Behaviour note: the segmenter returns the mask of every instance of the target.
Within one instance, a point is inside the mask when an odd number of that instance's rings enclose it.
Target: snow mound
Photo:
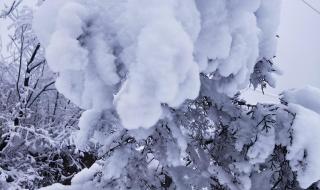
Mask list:
[[[320,114],[320,89],[310,86],[308,86],[301,89],[295,89],[287,91],[282,94],[283,99],[291,103],[298,104],[302,106]]]
[[[320,141],[319,137],[320,133],[320,90],[316,88],[310,86],[306,88],[288,91],[283,93],[283,99],[289,103],[289,107],[292,112],[297,113],[292,127],[293,131],[292,138],[292,144],[288,148],[288,153],[287,158],[290,162],[291,169],[297,172],[297,178],[301,187],[303,188],[307,188],[320,179],[320,158],[319,160],[320,155],[319,151]]]
[[[162,105],[166,104],[172,107],[179,107],[186,99],[195,99],[198,95],[200,88],[199,73],[204,73],[213,79],[218,91],[231,96],[249,84],[249,78],[257,61],[263,58],[272,58],[275,52],[277,23],[279,19],[279,0],[234,0],[230,1],[220,0],[213,1],[201,0],[121,0],[100,1],[70,0],[49,0],[44,2],[35,15],[34,28],[42,44],[46,50],[46,58],[51,69],[59,74],[56,83],[57,89],[76,104],[87,110],[95,110],[116,109],[124,127],[128,129],[133,129],[141,127],[148,128],[154,125],[163,115]]]

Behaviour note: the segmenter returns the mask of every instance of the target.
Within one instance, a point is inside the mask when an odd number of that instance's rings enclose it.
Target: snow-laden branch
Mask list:
[[[124,126],[129,129],[141,127],[147,128],[155,124],[163,115],[162,104],[166,104],[172,107],[177,107],[188,99],[195,99],[198,95],[200,88],[200,73],[210,76],[215,82],[216,90],[231,96],[249,84],[250,75],[254,70],[255,63],[262,59],[272,59],[275,53],[276,35],[279,18],[280,1],[276,0],[215,1],[199,0],[167,0],[119,1],[113,0],[106,2],[93,1],[87,2],[79,0],[58,0],[45,2],[35,16],[34,28],[42,44],[46,49],[46,56],[48,63],[52,70],[59,73],[56,84],[58,90],[75,103],[85,109],[116,109]]]

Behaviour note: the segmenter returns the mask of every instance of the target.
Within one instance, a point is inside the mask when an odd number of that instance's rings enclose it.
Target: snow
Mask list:
[[[179,107],[186,99],[195,99],[198,95],[200,88],[199,74],[203,73],[214,76],[215,84],[218,91],[232,96],[238,91],[248,86],[250,76],[257,61],[263,57],[271,57],[275,54],[276,39],[275,35],[277,30],[280,0],[236,0],[228,1],[220,0],[214,1],[196,0],[165,0],[160,2],[156,0],[110,1],[106,2],[77,0],[59,1],[48,0],[44,2],[35,15],[34,28],[42,44],[46,50],[46,55],[50,68],[59,74],[56,85],[58,90],[82,108],[86,110],[93,110],[116,109],[124,127],[128,129],[148,128],[154,125],[163,115],[162,105],[166,104],[172,107]]]
[[[102,162],[97,162],[93,164],[90,168],[86,168],[82,170],[73,177],[71,183],[73,184],[70,186],[58,184],[54,184],[40,189],[45,190],[86,190],[90,189],[92,190],[96,190],[107,189],[103,185],[99,185],[96,180],[97,174],[103,172],[103,174],[99,180],[105,181],[120,178],[121,174],[123,169],[124,170],[128,163],[128,155],[130,155],[126,153],[127,150],[122,151],[118,151],[114,152],[110,158],[102,164]]]
[[[247,155],[250,159],[250,164],[264,163],[267,158],[271,155],[274,149],[275,145],[275,133],[274,128],[269,129],[267,133],[265,130],[257,135],[257,140],[254,144],[248,151]]]
[[[320,125],[319,127],[320,119],[320,115],[299,105],[292,104],[291,109],[297,112],[296,120],[295,121],[293,127],[294,132],[293,143],[288,149],[289,152],[286,159],[290,160],[290,165],[293,171],[297,171],[298,176],[297,177],[299,183],[302,188],[307,188],[313,183],[320,179],[320,172],[319,170],[320,166],[320,162],[319,158],[320,156],[319,152],[320,140],[318,137],[320,133]]]
[[[260,54],[260,58],[263,58],[270,59],[274,57],[277,51],[277,46],[274,44],[277,44],[277,38],[274,37],[277,36],[277,30],[274,29],[280,25],[280,21],[281,5],[282,1],[276,0],[263,0],[256,14],[257,18],[257,24],[260,29],[260,37],[259,35],[260,40],[259,44]]]
[[[85,190],[89,189],[94,190],[102,189],[97,187],[96,186],[93,181],[92,181],[97,172],[101,171],[103,169],[101,165],[97,163],[95,163],[89,168],[91,169],[86,168],[82,170],[73,177],[71,183],[72,181],[72,186],[66,186],[58,183],[51,185],[47,187],[41,188],[41,190]]]
[[[276,45],[276,30],[278,23],[280,5],[278,0],[232,0],[228,1],[180,0],[142,0],[111,0],[106,2],[78,0],[61,1],[47,0],[37,14],[34,23],[35,29],[46,52],[46,57],[51,68],[58,76],[56,83],[57,89],[86,111],[82,114],[79,124],[81,129],[75,140],[78,148],[86,150],[88,139],[103,146],[99,151],[99,157],[104,156],[89,169],[84,169],[72,178],[72,186],[54,185],[45,189],[101,189],[106,181],[118,183],[125,182],[129,179],[124,173],[139,171],[141,177],[156,175],[142,172],[147,168],[138,169],[146,162],[155,159],[149,166],[154,169],[164,162],[174,182],[182,186],[194,182],[193,178],[200,176],[198,183],[207,184],[209,175],[216,176],[216,180],[232,189],[255,189],[260,181],[283,176],[273,176],[268,170],[270,156],[275,153],[275,145],[282,145],[289,152],[281,151],[280,156],[285,155],[291,167],[284,170],[296,172],[298,182],[302,188],[307,188],[320,179],[318,152],[320,128],[320,90],[312,87],[287,91],[282,94],[282,99],[289,105],[257,105],[252,112],[242,113],[252,107],[238,106],[224,94],[231,95],[249,85],[249,77],[257,61],[264,58],[269,59],[274,56]],[[184,134],[182,128],[169,118],[174,111],[178,118],[181,109],[172,111],[169,107],[178,108],[186,99],[195,99],[198,95],[201,83],[199,77],[200,73],[208,75],[207,83],[202,85],[209,88],[211,95],[208,102],[200,100],[209,106],[209,112],[201,113],[215,118],[225,130],[224,122],[231,131],[235,126],[234,134],[236,148],[241,155],[231,151],[230,161],[219,163],[217,159],[206,155],[211,149],[201,147],[193,148],[193,136]],[[128,141],[127,149],[114,139],[124,140],[120,130],[139,141],[151,135],[160,152],[150,151],[144,160],[140,155],[148,145],[134,146]],[[165,116],[169,125],[160,132],[159,124],[153,135],[151,127]],[[119,128],[117,119],[121,119],[122,125],[131,131],[121,129],[115,132],[111,128]],[[184,166],[188,154],[194,166],[189,168]],[[262,117],[266,118],[264,126],[254,125]],[[214,155],[223,157],[230,149]],[[245,144],[248,149],[245,155],[241,152]],[[52,18],[54,22],[48,25],[46,18]],[[195,124],[199,118],[194,116],[190,116]],[[204,89],[201,93],[205,96],[209,93]],[[222,141],[234,145],[227,138]],[[110,149],[112,142],[119,145]],[[211,97],[216,106],[211,106]],[[104,150],[109,150],[108,154],[102,154]],[[195,103],[192,109],[198,109]],[[274,165],[271,159],[271,171]],[[183,180],[190,180],[183,185]],[[291,116],[295,117],[291,124]],[[273,125],[267,127],[267,122]],[[113,131],[110,136],[108,130]],[[144,6],[142,12],[141,2]]]
[[[43,46],[47,46],[49,43],[50,38],[55,29],[56,21],[57,23],[56,19],[52,19],[51,22],[49,22],[41,16],[44,15],[48,18],[57,18],[59,9],[61,7],[67,2],[63,0],[57,0],[55,1],[48,1],[42,5],[40,9],[38,9],[35,16],[34,17],[34,23],[38,23],[37,24],[33,24],[33,29],[35,30],[40,41]]]
[[[217,87],[219,91],[232,96],[237,91],[246,87],[249,82],[249,76],[252,72],[256,61],[262,58],[271,58],[275,55],[276,49],[276,37],[277,26],[279,22],[279,9],[281,1],[276,0],[268,1],[270,0],[255,1],[251,0],[239,1],[223,1],[225,0],[212,1],[198,0],[197,4],[201,13],[202,19],[201,18],[202,26],[199,38],[196,44],[196,57],[199,63],[202,72],[209,73],[213,72],[218,76]]]
[[[294,89],[286,91],[282,94],[283,99],[291,103],[302,105],[302,106],[320,114],[320,89],[312,86],[306,86],[306,87],[299,89]]]
[[[155,21],[148,26],[142,29],[141,33],[138,38],[137,51],[137,63],[133,65],[129,69],[131,73],[129,73],[128,80],[126,84],[120,92],[117,101],[117,109],[124,125],[128,128],[135,128],[136,126],[149,127],[155,124],[162,114],[161,103],[167,103],[172,107],[179,106],[186,99],[193,99],[197,97],[200,86],[199,73],[197,65],[193,60],[193,49],[192,42],[179,23],[175,19],[161,17],[164,21]],[[175,36],[174,40],[171,36]]]
[[[289,102],[289,106],[290,110],[297,114],[292,127],[293,129],[293,141],[291,146],[289,146],[287,158],[290,162],[291,169],[297,172],[297,178],[301,187],[303,188],[307,188],[315,182],[317,182],[320,178],[320,162],[319,158],[320,156],[319,151],[320,141],[319,137],[320,133],[320,111],[319,107],[320,103],[320,90],[310,86],[300,89],[284,92],[284,97],[283,97],[285,101]]]
[[[93,132],[98,121],[102,114],[93,110],[89,110],[85,112],[84,112],[81,117],[79,121],[79,127],[82,129],[76,134],[75,143],[76,145],[77,143],[77,147],[82,150],[86,149],[86,144],[89,137],[93,135]]]

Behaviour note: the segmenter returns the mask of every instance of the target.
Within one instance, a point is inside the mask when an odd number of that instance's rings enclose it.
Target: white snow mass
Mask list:
[[[293,129],[293,136],[292,145],[288,147],[288,152],[287,159],[290,160],[290,165],[293,171],[297,171],[297,178],[301,187],[303,188],[307,188],[319,179],[320,179],[320,158],[319,160],[320,155],[319,152],[320,140],[318,136],[320,133],[320,90],[314,87],[308,86],[302,89],[290,90],[283,93],[283,99],[289,103],[290,110],[296,113],[295,120],[292,127]]]
[[[278,24],[281,0],[217,0],[213,1],[203,0],[117,0],[102,1],[96,0],[89,1],[81,0],[46,0],[34,16],[34,29],[46,51],[46,58],[51,69],[59,74],[55,85],[59,91],[83,109],[97,111],[115,108],[125,128],[132,129],[141,127],[148,128],[152,126],[163,116],[162,105],[166,104],[172,107],[177,107],[188,99],[195,99],[198,95],[200,87],[200,72],[213,78],[218,91],[231,96],[249,84],[249,78],[257,61],[263,58],[271,58],[275,55],[276,39],[276,32]]]

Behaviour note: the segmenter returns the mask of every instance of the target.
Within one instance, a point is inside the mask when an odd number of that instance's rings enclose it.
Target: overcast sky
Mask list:
[[[320,88],[320,15],[307,6],[300,0],[283,0],[282,9],[281,24],[279,30],[280,39],[279,39],[277,59],[275,61],[285,73],[282,76],[278,77],[277,88],[276,90],[268,90],[268,94],[276,94],[285,89],[302,87],[308,85],[312,85]],[[317,9],[320,10],[320,0],[305,0]],[[252,99],[269,100],[271,95],[263,97],[259,95],[252,98]],[[1,21],[0,24],[0,34],[4,34],[6,27]],[[35,2],[35,0],[28,0],[25,2]],[[252,95],[251,91],[245,93]],[[9,0],[2,0],[4,1],[9,2]]]
[[[320,15],[304,4],[302,0],[283,0],[281,23],[279,31],[280,38],[278,46],[278,58],[276,61],[284,71],[284,75],[278,79],[278,87],[281,89],[297,87],[301,87],[310,84],[320,88]],[[314,7],[320,10],[320,0],[308,0]]]

